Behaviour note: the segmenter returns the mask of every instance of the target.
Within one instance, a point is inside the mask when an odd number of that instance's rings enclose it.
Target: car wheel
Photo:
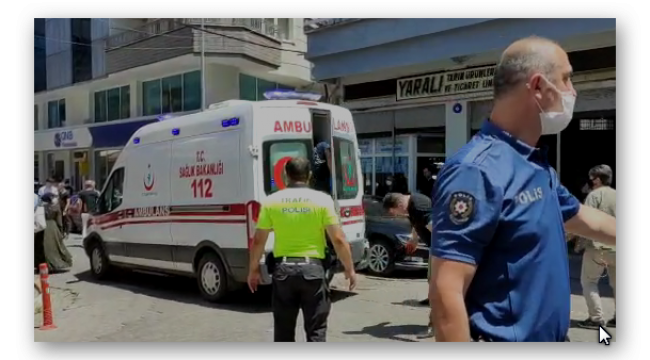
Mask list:
[[[94,240],[89,250],[90,267],[93,278],[100,280],[105,278],[109,272],[110,268],[110,263],[108,257],[102,244],[99,240]]]
[[[197,279],[199,288],[202,295],[205,299],[211,302],[217,302],[223,299],[229,291],[229,282],[228,275],[222,262],[218,256],[214,253],[210,252],[202,256],[197,269]]]
[[[367,260],[367,268],[371,274],[386,276],[390,275],[394,270],[394,251],[392,246],[390,246],[388,242],[384,240],[370,240],[370,247]]]

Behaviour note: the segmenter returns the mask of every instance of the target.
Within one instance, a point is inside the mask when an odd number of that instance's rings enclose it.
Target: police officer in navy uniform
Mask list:
[[[576,94],[571,81],[572,69],[566,52],[553,41],[534,36],[517,41],[508,47],[503,54],[494,74],[494,107],[490,118],[484,122],[479,133],[447,161],[439,174],[434,190],[432,245],[432,275],[429,294],[433,312],[436,341],[507,341],[566,342],[570,322],[571,298],[568,257],[564,230],[614,246],[616,241],[616,223],[613,217],[595,209],[583,206],[559,181],[557,174],[547,161],[545,150],[535,147],[541,135],[558,133],[567,127],[572,117]]]
[[[333,200],[328,194],[307,187],[311,174],[309,161],[304,158],[294,158],[287,162],[285,169],[288,180],[288,188],[277,192],[267,197],[262,204],[250,256],[248,284],[251,291],[256,292],[260,279],[260,262],[269,233],[273,230],[275,237],[274,248],[271,257],[267,258],[273,277],[273,297],[274,341],[279,342],[295,342],[295,330],[299,309],[303,312],[305,334],[308,342],[326,342],[327,320],[331,306],[326,270],[330,263],[327,259],[327,246],[325,232],[329,236],[337,256],[345,270],[345,276],[349,281],[349,290],[353,290],[356,284],[356,276],[349,245],[339,223]]]

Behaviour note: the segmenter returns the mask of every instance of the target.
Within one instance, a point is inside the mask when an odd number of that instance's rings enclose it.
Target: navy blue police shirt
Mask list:
[[[490,341],[523,341],[546,342],[564,341],[569,329],[571,296],[569,278],[568,255],[563,224],[578,213],[581,204],[559,181],[557,174],[546,160],[545,152],[519,141],[489,121],[484,122],[479,133],[455,155],[448,159],[438,176],[433,195],[433,226],[431,254],[439,258],[467,263],[477,266],[475,275],[467,291],[465,299],[473,339],[480,336]]]

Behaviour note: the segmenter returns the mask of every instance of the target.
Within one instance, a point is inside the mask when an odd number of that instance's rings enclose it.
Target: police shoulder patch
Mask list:
[[[449,204],[449,218],[453,223],[458,225],[463,224],[470,220],[473,216],[475,207],[475,197],[467,192],[456,192],[451,195],[451,198]]]

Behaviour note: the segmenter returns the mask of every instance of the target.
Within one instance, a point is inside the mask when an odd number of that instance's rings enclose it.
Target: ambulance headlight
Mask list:
[[[321,99],[322,95],[315,93],[307,93],[299,92],[291,90],[281,90],[276,90],[268,91],[264,93],[264,97],[268,100],[303,100],[318,101]]]

